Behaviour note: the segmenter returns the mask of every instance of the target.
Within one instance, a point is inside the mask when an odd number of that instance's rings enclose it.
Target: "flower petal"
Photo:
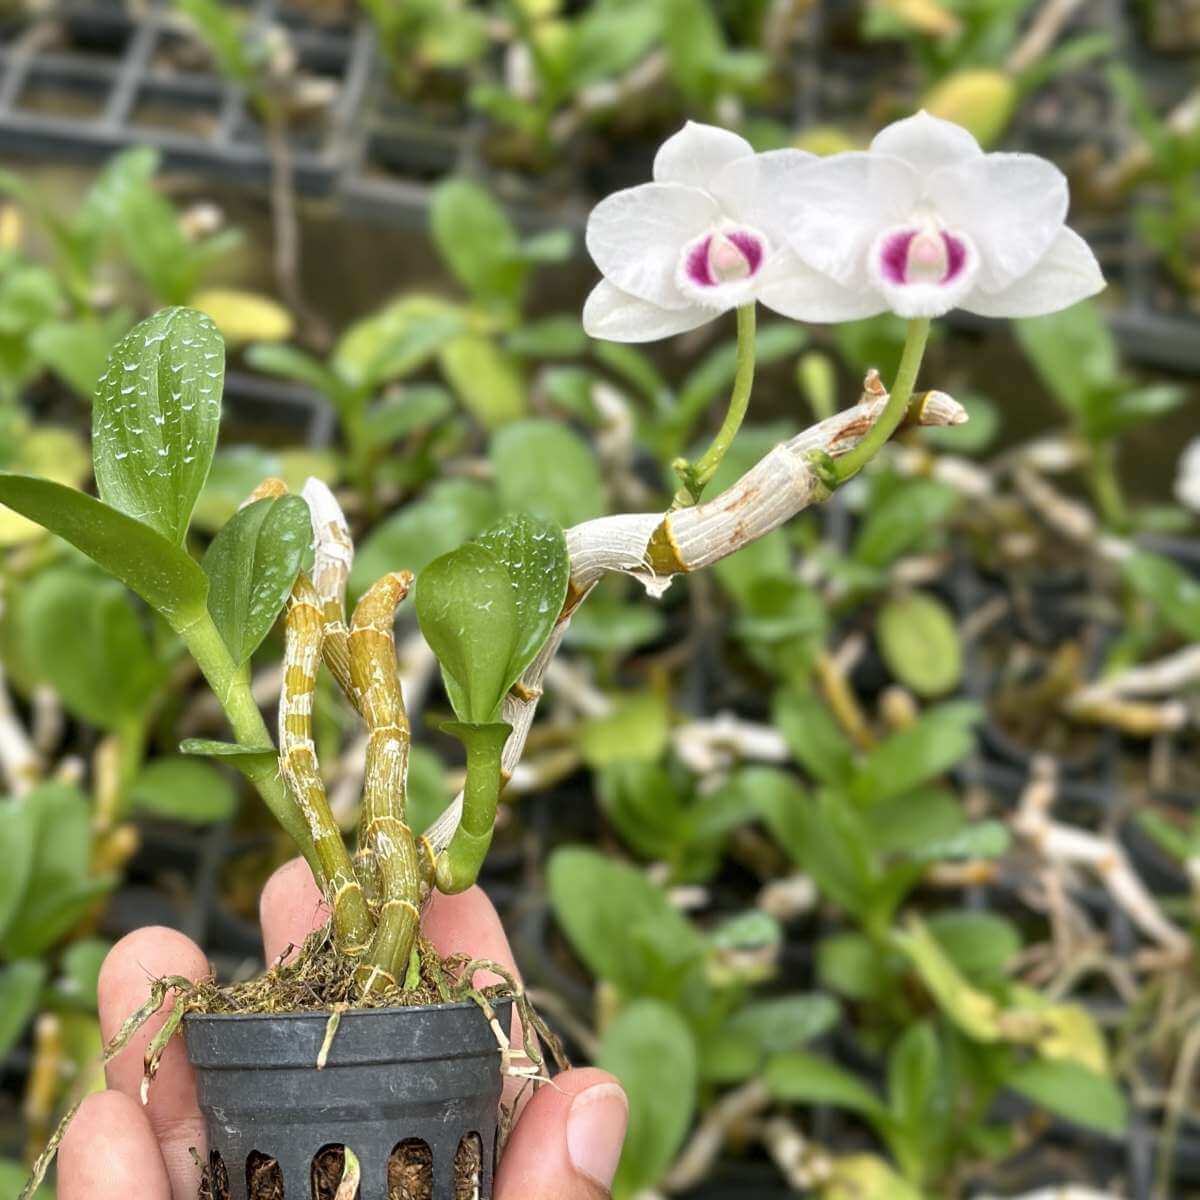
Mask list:
[[[976,287],[960,305],[968,311],[987,317],[1024,317],[1041,315],[1058,311],[1099,292],[1106,286],[1098,263],[1086,242],[1073,231],[1064,226],[1044,257],[1026,275],[1002,291],[987,293]]]
[[[679,292],[674,281],[682,248],[716,222],[721,212],[714,198],[696,188],[675,184],[651,183],[620,191],[602,200],[590,213],[586,233],[586,247],[602,273],[621,289],[647,301],[668,308],[685,308],[689,303]]]
[[[877,239],[870,252],[870,266],[873,282],[882,294],[892,312],[907,319],[939,316],[958,306],[974,287],[979,272],[979,256],[976,248],[968,237],[958,231],[936,235],[943,241],[945,252],[936,276],[930,277],[912,269],[909,247],[919,235],[919,231],[899,228],[884,231]]]
[[[725,166],[710,183],[708,189],[718,200],[727,216],[736,221],[759,229],[776,244],[782,244],[786,238],[792,204],[788,198],[792,184],[805,167],[818,161],[814,155],[795,149],[780,149],[737,159]]]
[[[695,328],[718,315],[713,309],[697,306],[680,309],[665,309],[649,303],[622,291],[606,280],[602,280],[590,293],[583,310],[583,327],[590,337],[622,342],[644,342],[656,340]]]
[[[743,137],[722,128],[689,121],[682,129],[661,145],[654,159],[653,179],[660,183],[679,183],[706,190],[721,169],[734,160],[753,155],[753,147]]]
[[[1035,155],[998,153],[938,171],[928,181],[927,190],[937,210],[949,226],[964,229],[973,237],[981,257],[980,286],[989,291],[1000,291],[1027,273],[1046,253],[1062,229],[1068,206],[1067,179],[1055,165]]]
[[[954,123],[931,115],[923,110],[913,116],[892,123],[879,132],[870,145],[871,153],[887,155],[902,159],[923,175],[945,166],[981,157],[983,153],[975,138],[965,129]]]
[[[866,318],[886,311],[887,305],[878,293],[868,289],[851,289],[842,286],[830,277],[812,269],[800,261],[794,253],[786,249],[775,255],[763,270],[757,296],[763,305],[788,318],[811,323],[829,323]]]
[[[808,163],[791,173],[786,191],[776,202],[786,214],[790,244],[802,261],[848,287],[868,285],[866,256],[878,233],[908,220],[920,196],[920,180],[913,168],[896,158],[855,151]]]

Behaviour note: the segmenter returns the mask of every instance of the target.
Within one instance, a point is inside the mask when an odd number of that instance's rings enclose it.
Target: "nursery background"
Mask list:
[[[920,379],[966,406],[966,425],[904,431],[863,475],[786,526],[651,600],[634,579],[607,578],[572,620],[519,768],[508,786],[481,882],[502,913],[533,1001],[576,1059],[613,1070],[628,1091],[632,1121],[615,1197],[898,1199],[1023,1196],[1054,1183],[1137,1200],[1200,1196],[1200,1004],[1195,963],[1200,916],[1200,441],[1200,2],[1182,0],[5,0],[0,23],[0,467],[91,489],[91,400],[110,348],[140,317],[178,303],[209,313],[228,346],[220,447],[192,523],[196,553],[265,477],[329,482],[355,530],[351,600],[389,569],[419,569],[516,507],[569,526],[608,512],[664,510],[678,484],[670,464],[707,446],[724,412],[735,371],[734,314],[645,348],[588,339],[579,312],[598,275],[582,246],[586,214],[603,195],[650,179],[654,149],[689,118],[735,128],[757,148],[861,149],[886,122],[922,109],[967,126],[986,149],[1033,150],[1071,180],[1071,223],[1099,256],[1109,288],[1063,313],[1007,323],[957,313],[937,324]],[[262,970],[257,894],[290,847],[240,776],[179,746],[224,735],[222,713],[167,624],[67,545],[0,507],[0,1196],[12,1197],[65,1109],[102,1080],[95,982],[106,948],[130,929],[161,922],[198,940],[225,981]],[[709,493],[733,481],[774,444],[859,399],[870,368],[891,381],[905,335],[898,317],[808,328],[761,312],[752,407]],[[430,824],[462,784],[462,748],[438,729],[451,707],[411,612],[401,611],[396,636],[414,729],[409,802],[415,829]],[[331,806],[347,830],[357,821],[364,735],[326,677],[313,718]],[[277,629],[253,657],[254,693],[266,708],[279,693],[282,638]]]

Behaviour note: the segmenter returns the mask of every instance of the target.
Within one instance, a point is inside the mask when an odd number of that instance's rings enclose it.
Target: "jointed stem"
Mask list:
[[[420,862],[413,834],[406,821],[406,785],[410,730],[399,681],[392,628],[396,606],[405,598],[412,583],[412,574],[405,572],[386,575],[369,589],[356,608],[348,641],[352,684],[361,698],[361,710],[369,728],[361,822],[359,855],[378,878],[379,920],[358,974],[365,993],[378,984],[399,985],[419,928]]]
[[[752,389],[755,364],[755,306],[753,302],[737,309],[737,343],[735,376],[728,409],[722,424],[710,446],[694,465],[678,459],[673,465],[683,484],[674,496],[672,508],[686,507],[698,503],[704,488],[714,475],[739,429],[746,413]]]
[[[308,825],[319,868],[314,872],[331,906],[335,935],[344,953],[361,953],[370,941],[373,925],[360,882],[355,874],[342,835],[330,812],[317,762],[312,735],[312,706],[323,635],[323,616],[316,593],[306,576],[300,575],[292,592],[286,623],[284,683],[279,712],[279,764]]]
[[[907,411],[929,334],[930,321],[927,317],[909,320],[902,358],[886,406],[874,424],[854,449],[836,460],[836,477],[839,482],[844,482],[856,474],[869,462],[900,425]]]

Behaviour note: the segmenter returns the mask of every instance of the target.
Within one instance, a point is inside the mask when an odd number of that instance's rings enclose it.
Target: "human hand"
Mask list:
[[[201,1175],[192,1148],[205,1158],[205,1126],[197,1104],[193,1073],[179,1038],[168,1047],[144,1108],[138,1100],[145,1047],[166,1018],[165,1010],[147,1022],[107,1067],[107,1090],[85,1099],[58,1151],[58,1200],[196,1200]],[[607,1195],[619,1158],[627,1123],[626,1097],[614,1079],[602,1071],[586,1068],[563,1072],[529,1099],[514,1128],[496,1176],[494,1200],[596,1200]],[[178,931],[151,926],[126,935],[107,956],[99,980],[100,1023],[106,1042],[148,997],[151,980],[171,974],[200,980],[210,969],[201,949]],[[510,946],[493,906],[478,887],[456,896],[435,895],[424,917],[424,933],[444,956],[458,952],[494,961],[517,973]],[[271,962],[329,918],[306,863],[297,859],[276,871],[263,890],[260,912],[266,961]],[[480,971],[476,982],[496,981]]]

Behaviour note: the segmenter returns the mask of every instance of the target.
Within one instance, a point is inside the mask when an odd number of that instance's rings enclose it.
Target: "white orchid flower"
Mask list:
[[[653,165],[654,182],[619,191],[600,202],[588,217],[586,247],[605,278],[594,288],[585,305],[582,322],[589,336],[624,342],[651,341],[696,328],[725,311],[757,301],[789,317],[812,304],[806,291],[820,281],[800,264],[788,245],[785,216],[788,210],[779,184],[813,157],[792,149],[756,155],[747,140],[720,128],[690,122],[660,147]]]
[[[1086,243],[1064,224],[1068,205],[1067,179],[1051,162],[1027,153],[984,153],[970,133],[956,124],[921,113],[883,128],[866,152],[845,153],[792,167],[785,183],[790,241],[798,258],[826,281],[825,295],[811,287],[793,290],[809,299],[795,311],[802,320],[831,320],[830,312],[863,317],[890,310],[906,318],[932,318],[957,307],[988,317],[1027,317],[1057,311],[1098,292],[1105,286],[1098,263]]]

